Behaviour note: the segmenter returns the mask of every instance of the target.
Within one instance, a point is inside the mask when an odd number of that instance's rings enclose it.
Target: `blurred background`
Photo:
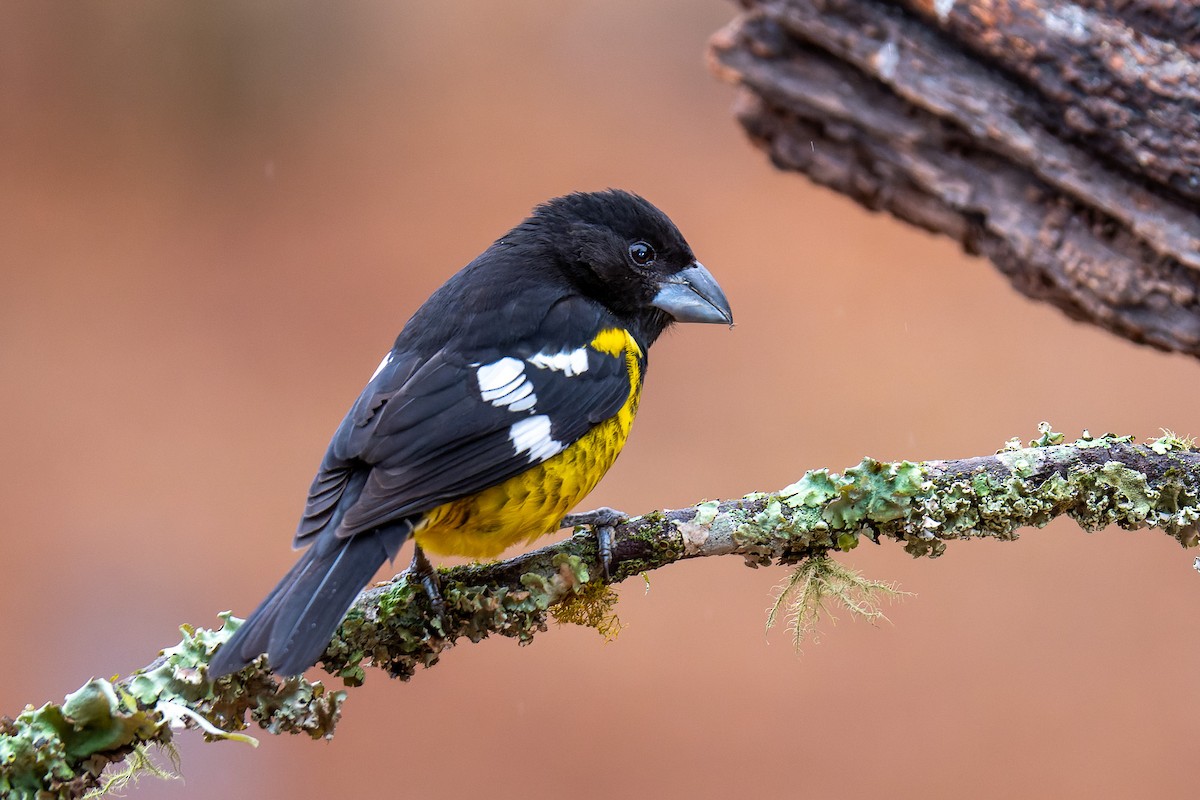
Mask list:
[[[812,467],[846,468],[863,458],[952,458],[991,453],[1011,437],[1033,438],[1042,419],[1074,438],[1085,428],[1154,437],[1161,427],[1198,435],[1197,363],[1131,345],[1017,296],[987,262],[769,167],[728,113],[733,92],[705,69],[706,39],[736,13],[729,2],[243,2],[82,4],[19,0],[0,7],[0,243],[0,443],[1,565],[0,714],[58,699],[94,675],[127,674],[178,640],[178,624],[215,625],[218,610],[247,613],[294,560],[289,544],[312,474],[337,423],[408,316],[434,288],[545,198],[616,185],[642,193],[672,216],[732,299],[738,327],[686,326],[657,344],[637,426],[625,455],[587,503],[639,512],[783,487]],[[1011,543],[952,543],[941,560],[912,560],[898,545],[862,546],[842,561],[917,594],[887,609],[892,624],[828,623],[798,656],[785,629],[764,633],[765,611],[786,569],[747,570],[737,558],[680,564],[623,586],[619,613],[627,629],[610,645],[590,629],[554,628],[525,649],[506,639],[459,647],[406,685],[370,671],[331,743],[262,735],[259,749],[180,734],[184,781],[142,781],[131,798],[284,796],[693,797],[1193,797],[1200,641],[1193,621],[1200,597],[1192,556],[1160,532],[1088,534],[1063,521]]]

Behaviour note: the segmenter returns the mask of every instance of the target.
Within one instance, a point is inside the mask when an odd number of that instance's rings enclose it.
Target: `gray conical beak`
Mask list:
[[[666,312],[675,320],[681,322],[722,323],[733,325],[732,311],[723,291],[711,273],[699,261],[667,278],[652,301],[652,305]]]

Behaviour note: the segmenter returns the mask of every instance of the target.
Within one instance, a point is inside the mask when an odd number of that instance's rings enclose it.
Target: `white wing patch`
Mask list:
[[[586,348],[581,347],[574,350],[555,353],[540,352],[527,359],[529,363],[538,368],[560,371],[567,377],[572,377],[588,370],[588,352]]]
[[[537,415],[522,419],[512,425],[510,429],[509,437],[517,455],[527,453],[531,463],[537,463],[546,460],[563,450],[563,444],[552,438],[550,418],[546,415]]]
[[[519,360],[508,356],[492,363],[478,366],[477,373],[481,391],[494,391],[504,387],[523,375],[523,363]]]
[[[510,357],[505,357],[495,362],[477,367],[477,375],[482,399],[498,407],[505,407],[514,412],[527,411],[533,408],[537,399],[533,391],[533,386],[524,373],[524,365],[520,360]]]
[[[512,357],[505,357],[488,364],[472,364],[476,369],[481,398],[494,405],[515,412],[524,412],[534,409],[537,399],[533,386],[525,371],[526,362],[536,368],[561,372],[564,376],[571,377],[586,371],[588,367],[588,352],[584,347],[573,350],[554,353],[540,352],[523,361]]]

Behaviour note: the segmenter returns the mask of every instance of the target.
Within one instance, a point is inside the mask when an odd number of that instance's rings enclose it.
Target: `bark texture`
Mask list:
[[[956,238],[969,253],[986,255],[1022,293],[1139,343],[1200,357],[1200,5],[1160,0],[894,0],[744,0],[742,15],[712,38],[710,54],[715,72],[740,87],[735,113],[747,132],[780,169],[799,171],[875,210],[885,210],[912,224]]]

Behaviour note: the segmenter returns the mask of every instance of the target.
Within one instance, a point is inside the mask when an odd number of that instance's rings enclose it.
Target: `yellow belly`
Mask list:
[[[629,397],[615,415],[600,423],[578,440],[553,457],[508,480],[473,495],[446,503],[431,510],[416,527],[414,537],[419,546],[434,553],[490,559],[514,544],[531,541],[557,529],[559,521],[589,493],[612,465],[626,442],[637,409],[640,386],[640,348],[627,332],[611,328],[597,336],[590,345],[596,349],[614,356],[624,355],[632,387]]]

